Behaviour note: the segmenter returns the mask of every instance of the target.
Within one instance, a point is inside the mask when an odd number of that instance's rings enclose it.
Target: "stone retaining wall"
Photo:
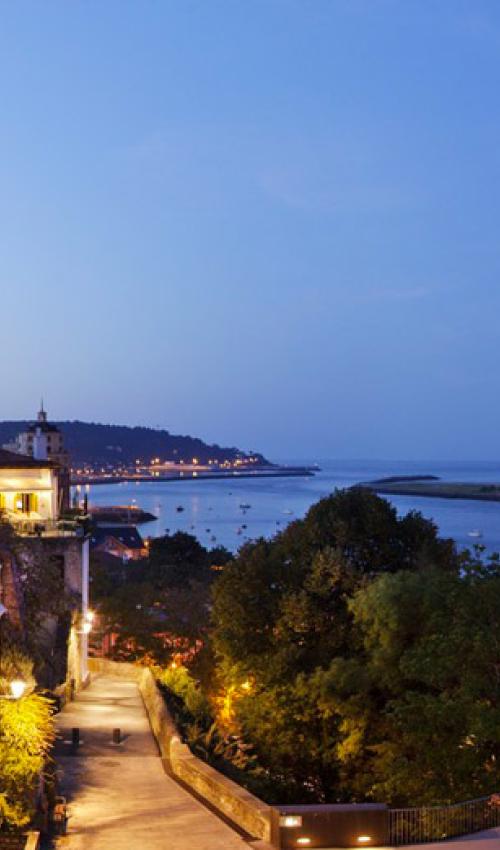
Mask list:
[[[195,791],[251,836],[269,842],[271,838],[271,807],[261,800],[192,754],[188,747],[182,742],[152,673],[149,669],[126,663],[120,663],[101,658],[89,659],[89,668],[92,673],[97,674],[117,675],[123,678],[137,682],[147,711],[151,728],[156,739],[162,756],[172,773]]]
[[[131,663],[121,662],[117,662],[101,657],[89,657],[88,662],[88,668],[91,674],[101,674],[117,676],[127,680],[132,680],[138,683],[144,669],[149,669]]]
[[[21,835],[11,834],[8,833],[4,834],[0,834],[0,850],[24,850],[26,843],[26,837]]]
[[[40,836],[38,832],[31,831],[25,834],[5,833],[0,833],[0,850],[38,850]]]

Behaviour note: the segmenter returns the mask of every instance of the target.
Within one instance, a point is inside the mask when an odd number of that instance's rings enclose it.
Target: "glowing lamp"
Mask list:
[[[367,835],[362,835],[357,837],[357,843],[360,844],[365,845],[371,842],[372,841],[372,837]]]
[[[82,629],[82,633],[86,635],[87,635],[91,632],[92,628],[92,626],[91,622],[85,622],[83,625]]]
[[[10,689],[13,699],[20,699],[23,695],[26,689],[26,683],[22,680],[18,679],[14,680],[10,683]]]
[[[89,609],[88,609],[85,614],[85,619],[88,623],[92,624],[94,620],[95,616],[95,612],[93,610]]]
[[[297,815],[285,815],[280,818],[280,826],[287,828],[297,828],[302,826],[302,817]]]
[[[306,846],[310,844],[312,840],[308,837],[301,837],[297,839],[297,844],[302,846]]]

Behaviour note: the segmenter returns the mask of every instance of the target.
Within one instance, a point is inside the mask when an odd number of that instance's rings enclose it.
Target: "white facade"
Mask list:
[[[48,422],[47,415],[42,406],[37,415],[37,420],[28,429],[17,436],[14,444],[6,445],[6,449],[13,450],[20,454],[29,456],[39,460],[52,460],[64,467],[69,464],[68,454],[65,449],[63,436],[58,428]]]
[[[7,519],[12,522],[28,519],[35,520],[56,520],[58,516],[58,479],[55,470],[49,467],[45,468],[25,468],[12,466],[12,468],[0,467],[0,508],[5,514]]]

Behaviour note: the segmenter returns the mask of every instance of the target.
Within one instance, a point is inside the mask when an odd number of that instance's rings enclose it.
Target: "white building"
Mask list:
[[[5,518],[14,525],[23,520],[57,520],[59,516],[59,471],[57,466],[47,459],[41,460],[0,449],[0,510],[5,514]]]
[[[15,577],[24,571],[28,573],[34,563],[50,561],[59,565],[61,578],[61,593],[70,593],[73,600],[72,627],[68,632],[66,681],[74,680],[77,686],[87,678],[88,643],[84,625],[87,621],[89,594],[89,538],[84,526],[77,521],[60,520],[61,500],[61,468],[55,461],[37,458],[0,449],[0,520],[5,519],[11,524],[16,534],[16,547],[11,551],[0,549],[0,602],[7,608],[7,617],[22,628],[22,585]],[[57,630],[66,626],[54,619],[45,623],[43,632],[47,658],[51,658],[56,649]],[[47,675],[52,675],[49,663]],[[54,681],[49,686],[59,683]]]
[[[57,518],[60,512],[68,510],[70,502],[70,463],[68,453],[65,449],[63,435],[55,425],[49,422],[42,403],[36,421],[30,424],[26,430],[17,435],[13,442],[4,446],[5,450],[25,458],[30,458],[39,462],[51,461],[52,469],[57,469],[57,485],[54,484],[54,472],[51,476],[46,472],[40,476],[44,485],[43,489],[47,490],[47,485],[57,493],[56,509],[47,515],[46,499],[34,499],[31,503],[27,502],[29,508],[28,513],[37,513],[36,503],[43,508],[42,513],[43,518]],[[44,469],[49,468],[46,463]],[[10,510],[10,499],[8,503]]]

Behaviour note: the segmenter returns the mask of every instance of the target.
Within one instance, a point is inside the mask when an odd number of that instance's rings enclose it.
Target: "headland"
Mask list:
[[[444,481],[433,475],[423,475],[421,476],[393,476],[363,483],[359,485],[381,495],[391,495],[412,496],[447,499],[456,499],[500,502],[500,483],[482,482],[460,482]]]

